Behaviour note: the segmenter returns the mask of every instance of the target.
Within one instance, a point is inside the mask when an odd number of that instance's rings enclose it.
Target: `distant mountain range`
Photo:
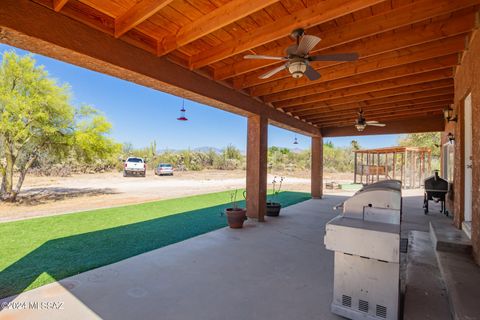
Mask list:
[[[218,148],[206,146],[202,146],[204,147],[198,147],[193,149],[194,151],[203,152],[208,152],[209,150],[213,150],[217,153],[221,153],[222,152],[222,148]]]
[[[299,153],[304,151],[306,149],[296,148],[289,148],[292,153]]]
[[[203,146],[203,147],[192,148],[189,150],[200,152],[208,152],[209,150],[213,150],[217,153],[221,153],[223,149],[221,148],[211,147],[207,146]],[[178,152],[187,149],[180,149],[164,148],[166,149],[161,149],[157,150],[157,153],[162,153],[167,151],[170,152]]]
[[[222,153],[223,149],[224,148],[220,148],[208,146],[201,146],[203,147],[199,147],[190,149],[190,150],[200,152],[208,152],[209,150],[213,150],[218,154]],[[177,149],[165,148],[167,149],[163,149],[157,150],[158,153],[162,153],[166,151],[173,152],[178,152],[186,149]],[[295,153],[299,153],[303,151],[304,151],[304,149],[298,148],[289,148],[291,152]],[[246,154],[246,150],[240,150],[240,152],[244,155]]]

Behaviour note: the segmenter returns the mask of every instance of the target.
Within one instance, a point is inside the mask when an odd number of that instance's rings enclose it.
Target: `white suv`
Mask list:
[[[130,157],[125,161],[124,166],[123,176],[126,177],[130,174],[140,175],[144,177],[146,176],[146,163],[143,158],[135,157]]]

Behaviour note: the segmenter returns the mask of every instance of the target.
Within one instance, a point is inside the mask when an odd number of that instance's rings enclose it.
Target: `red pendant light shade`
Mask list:
[[[182,107],[180,111],[180,117],[177,118],[177,120],[182,121],[186,121],[189,119],[187,118],[186,118],[185,114],[186,110],[184,106],[184,98],[182,102]]]

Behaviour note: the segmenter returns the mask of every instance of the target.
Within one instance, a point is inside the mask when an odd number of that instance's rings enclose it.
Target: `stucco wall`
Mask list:
[[[452,132],[455,136],[455,174],[453,186],[453,201],[454,221],[456,226],[460,228],[463,220],[464,174],[463,139],[463,100],[470,92],[472,96],[473,134],[473,157],[472,162],[473,178],[472,239],[475,260],[480,264],[480,31],[475,31],[470,39],[468,49],[465,53],[461,61],[461,65],[457,67],[455,75],[455,104],[454,109],[459,118],[458,122],[451,122],[447,125],[445,133]]]

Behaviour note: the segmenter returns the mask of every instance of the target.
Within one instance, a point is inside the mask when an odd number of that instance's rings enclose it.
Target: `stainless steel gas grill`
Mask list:
[[[391,180],[383,180],[363,186],[359,191],[360,192],[364,190],[373,189],[383,188],[392,189],[396,190],[401,191],[402,186],[402,182],[399,180],[389,179]]]
[[[401,186],[398,182],[391,181],[364,188],[343,203],[343,210],[341,214],[326,224],[325,242],[326,248],[335,252],[334,259],[334,290],[331,308],[332,312],[350,319],[387,319],[394,320],[398,319],[399,294],[400,254]]]
[[[429,211],[429,201],[441,202],[441,212],[448,216],[448,211],[446,210],[445,203],[446,194],[448,193],[448,181],[439,177],[437,169],[434,174],[434,175],[424,180],[425,191],[424,194],[424,212],[426,215]]]

